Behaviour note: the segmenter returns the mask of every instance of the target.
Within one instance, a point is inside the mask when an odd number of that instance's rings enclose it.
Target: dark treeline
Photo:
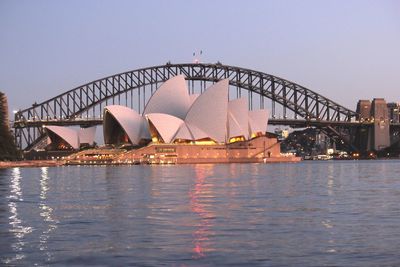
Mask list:
[[[9,124],[8,109],[7,99],[4,93],[0,92],[0,160],[15,160],[19,157],[18,156],[17,150],[11,133]]]

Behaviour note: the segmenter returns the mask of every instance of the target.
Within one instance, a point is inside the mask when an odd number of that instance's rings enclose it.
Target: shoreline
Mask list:
[[[160,162],[156,161],[152,162],[123,161],[111,161],[107,162],[103,161],[84,160],[80,161],[60,160],[33,160],[11,161],[0,161],[0,169],[12,168],[19,167],[47,167],[70,166],[103,166],[110,165],[108,166],[129,165],[176,165],[199,164],[214,164],[245,163],[262,163],[266,164],[281,163],[296,163],[304,161],[309,162],[327,162],[320,160],[304,160],[297,157],[293,158],[288,157],[288,158],[283,157],[281,158],[272,158],[266,161],[257,161],[259,162],[251,161],[218,161],[220,162],[212,161],[197,161],[191,160],[187,162],[171,163],[173,162]],[[378,159],[373,160],[388,160],[399,159],[397,158],[382,158]],[[350,159],[346,161],[363,160],[372,160],[370,159]],[[338,160],[332,159],[331,161],[345,161],[343,160]]]
[[[203,164],[218,164],[241,163],[262,163],[266,164],[273,163],[296,163],[302,160],[298,158],[280,157],[282,158],[271,158],[265,161],[228,161],[224,160],[220,161],[210,160],[199,160],[193,159],[186,161],[175,163],[170,162],[150,161],[141,162],[131,161],[113,161],[91,160],[78,160],[80,161],[72,160],[34,160],[12,161],[0,161],[0,169],[20,167],[47,167],[70,166],[103,166],[107,165],[111,166],[124,165],[170,165]]]
[[[0,161],[0,169],[8,168],[21,167],[50,167],[61,166],[65,165],[65,161],[55,160],[25,160],[21,161]]]

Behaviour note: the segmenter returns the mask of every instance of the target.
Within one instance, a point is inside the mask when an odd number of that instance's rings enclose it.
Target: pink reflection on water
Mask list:
[[[191,211],[196,214],[199,218],[199,222],[195,224],[196,229],[193,233],[193,242],[194,246],[192,250],[194,254],[193,258],[202,258],[206,256],[206,252],[214,250],[210,246],[209,237],[211,233],[210,229],[213,225],[211,219],[215,217],[214,213],[208,209],[211,207],[210,201],[214,198],[212,190],[212,184],[206,182],[206,178],[212,170],[212,165],[196,165],[195,170],[195,183],[193,189],[189,192],[190,202]]]

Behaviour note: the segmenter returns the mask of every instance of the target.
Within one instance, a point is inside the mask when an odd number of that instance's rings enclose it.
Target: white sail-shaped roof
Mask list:
[[[57,126],[45,126],[45,129],[49,131],[50,131],[58,136],[71,146],[71,147],[75,149],[79,149],[79,137],[77,131],[73,129],[67,127]]]
[[[253,134],[261,132],[264,133],[267,131],[268,117],[268,111],[266,109],[262,109],[258,110],[248,111],[249,125],[249,132],[250,136]]]
[[[198,140],[207,138],[211,138],[209,134],[204,132],[203,130],[194,125],[192,125],[186,122],[186,125],[191,134],[193,138],[192,140]]]
[[[179,129],[178,130],[173,139],[174,140],[178,139],[187,140],[193,140],[195,139],[189,129],[186,123],[183,123]]]
[[[127,135],[129,139],[132,144],[139,144],[143,130],[142,130],[144,118],[135,111],[127,107],[118,105],[111,105],[104,108],[103,124],[104,138],[106,144],[108,139],[109,140],[112,133],[112,128],[111,130],[112,124],[107,120],[111,120],[110,115],[116,120],[123,129]]]
[[[171,142],[183,123],[185,122],[181,119],[167,114],[157,113],[146,114],[147,119],[152,123],[158,132],[165,143],[171,143]]]
[[[225,142],[226,138],[227,122],[228,94],[229,80],[225,79],[211,86],[202,94],[198,97],[190,108],[186,116],[185,122],[187,122],[190,129],[196,139],[198,139],[195,132],[197,132],[190,126],[196,127],[203,132],[210,138],[218,142]]]
[[[144,115],[152,113],[162,113],[171,115],[179,118],[184,119],[191,104],[186,82],[183,75],[178,75],[168,80],[160,86],[151,97],[148,102],[145,108],[143,113]]]
[[[248,117],[247,98],[240,98],[238,99],[232,100],[228,102],[228,130],[229,138],[235,137],[242,136],[247,139],[248,135]]]
[[[201,94],[192,94],[190,95],[189,96],[190,102],[190,106],[192,106],[192,105],[195,101],[200,95]]]
[[[79,133],[79,138],[80,144],[90,144],[90,145],[94,143],[96,131],[96,126],[92,127],[84,128],[80,128]]]

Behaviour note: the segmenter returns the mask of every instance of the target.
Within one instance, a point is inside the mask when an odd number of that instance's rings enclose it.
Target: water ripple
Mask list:
[[[305,162],[297,164],[237,164],[215,165],[68,167],[0,170],[0,261],[6,265],[38,265],[163,266],[388,266],[400,266],[398,251],[400,244],[400,208],[398,204],[400,194],[399,161],[348,161],[342,162]]]

